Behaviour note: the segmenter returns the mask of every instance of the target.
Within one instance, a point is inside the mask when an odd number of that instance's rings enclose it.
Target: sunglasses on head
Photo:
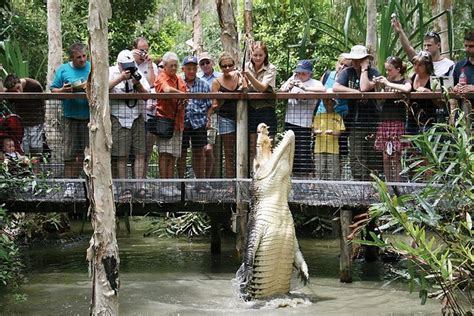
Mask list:
[[[207,65],[211,63],[209,60],[203,60],[205,61],[201,61],[199,64],[200,66]]]
[[[440,36],[437,32],[431,31],[429,33],[428,31],[425,35],[425,37],[436,38],[439,43],[441,40]]]

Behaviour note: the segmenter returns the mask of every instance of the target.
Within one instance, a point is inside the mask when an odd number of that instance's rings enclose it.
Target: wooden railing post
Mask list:
[[[237,223],[236,232],[236,249],[239,254],[242,254],[245,244],[245,238],[247,222],[248,205],[243,200],[240,180],[248,178],[248,122],[247,101],[243,100],[239,100],[237,103],[236,124],[236,176],[237,180],[236,187],[236,201],[237,215],[236,219]]]
[[[341,209],[340,214],[341,233],[340,238],[340,252],[341,250],[340,259],[340,282],[351,283],[352,281],[352,242],[348,241],[347,236],[352,232],[349,226],[352,222],[352,210],[348,209]]]

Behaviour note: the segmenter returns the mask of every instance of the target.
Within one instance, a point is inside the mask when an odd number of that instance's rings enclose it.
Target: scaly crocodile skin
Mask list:
[[[297,268],[301,277],[305,283],[309,280],[308,270],[299,248],[295,233],[293,219],[288,204],[288,195],[291,188],[291,173],[295,146],[294,133],[290,131],[286,132],[282,141],[271,154],[271,141],[268,136],[268,127],[261,123],[257,130],[258,134],[257,143],[257,153],[254,163],[254,175],[251,188],[252,196],[251,210],[249,218],[246,249],[243,262],[236,275],[240,286],[240,296],[247,301],[254,298],[262,298],[278,294],[289,293],[293,265]]]

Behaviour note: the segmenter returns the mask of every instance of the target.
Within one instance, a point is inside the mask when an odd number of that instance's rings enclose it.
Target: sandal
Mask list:
[[[144,188],[140,188],[139,190],[135,192],[135,198],[143,200],[143,199],[152,198],[152,194],[148,192],[148,190]]]
[[[126,189],[122,191],[118,199],[118,200],[122,201],[126,201],[131,199],[132,197],[132,191],[130,189]]]

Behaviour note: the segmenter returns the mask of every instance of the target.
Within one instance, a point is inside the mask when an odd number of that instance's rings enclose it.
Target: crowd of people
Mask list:
[[[142,37],[136,39],[130,49],[122,50],[109,70],[109,93],[163,93],[253,92],[272,93],[278,91],[294,93],[323,92],[341,92],[398,91],[403,93],[432,91],[432,76],[451,76],[454,82],[453,91],[459,93],[474,92],[474,31],[467,32],[464,38],[466,57],[456,63],[441,55],[440,34],[431,31],[424,36],[423,50],[416,52],[398,22],[394,20],[392,25],[413,68],[412,76],[407,77],[407,65],[399,56],[390,56],[384,63],[386,76],[382,76],[372,63],[373,57],[366,47],[356,44],[349,53],[340,54],[334,70],[326,71],[319,80],[314,78],[312,60],[299,60],[290,78],[278,88],[276,84],[277,69],[271,62],[266,44],[257,40],[250,47],[250,60],[239,70],[233,56],[225,52],[215,59],[207,52],[194,56],[186,56],[180,61],[176,53],[168,52],[154,62],[150,56],[148,41]],[[402,141],[402,135],[418,133],[449,116],[452,110],[436,100],[420,100],[409,104],[401,100],[341,99],[288,99],[284,120],[284,129],[295,131],[296,145],[293,176],[332,180],[341,180],[342,157],[348,157],[353,180],[369,180],[371,171],[383,175],[387,181],[400,181],[401,156],[408,143]],[[218,136],[222,139],[224,172],[227,178],[235,178],[236,109],[237,100],[195,99],[117,100],[110,99],[113,146],[111,150],[113,175],[117,179],[126,179],[129,175],[127,164],[133,156],[133,177],[140,179],[146,177],[151,154],[156,146],[159,157],[159,178],[185,177],[188,148],[191,147],[191,165],[196,178],[213,178],[214,148]],[[64,133],[64,177],[75,178],[79,176],[85,148],[88,144],[89,107],[86,99],[63,99]],[[52,92],[71,92],[84,91],[90,69],[85,45],[78,43],[69,48],[69,61],[58,68],[50,88]],[[40,100],[14,100],[16,112],[23,117],[25,131],[22,143],[26,154],[41,153],[44,133],[44,102]],[[269,128],[270,137],[275,137],[278,124],[275,98],[252,100],[248,102],[249,132],[249,162],[256,156],[257,125],[264,122]],[[3,84],[7,92],[39,92],[44,90],[37,81],[9,74]],[[145,197],[149,194],[144,186],[133,189],[123,189],[118,193],[122,198]],[[172,196],[181,194],[177,187],[170,185],[161,188],[163,196]],[[74,197],[75,185],[69,183],[64,197]],[[196,190],[203,193],[213,189],[205,183],[196,186]],[[7,141],[3,149],[11,151],[11,144]],[[167,128],[169,132],[157,131],[161,128]],[[221,72],[214,70],[217,65]]]

